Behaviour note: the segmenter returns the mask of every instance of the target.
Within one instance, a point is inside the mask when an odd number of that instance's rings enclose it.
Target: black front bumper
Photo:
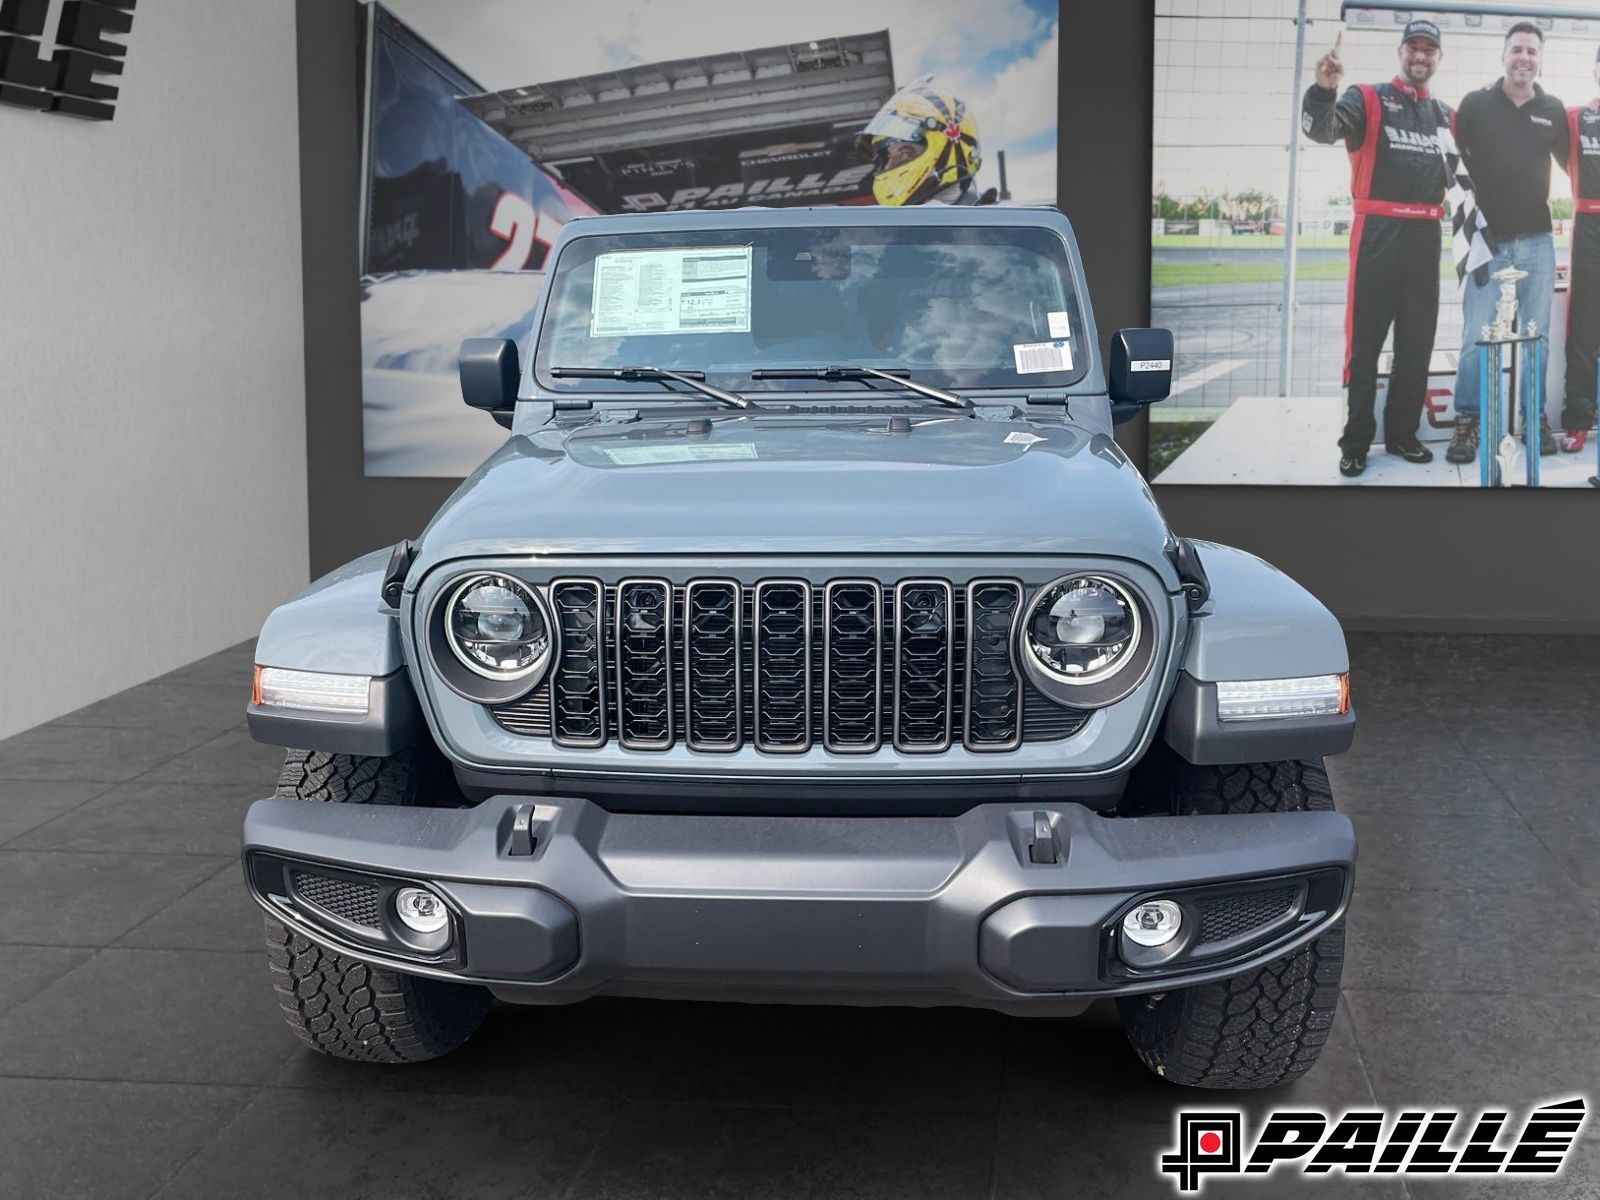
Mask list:
[[[243,838],[247,881],[260,907],[317,943],[362,960],[417,974],[485,983],[508,1000],[561,1004],[596,994],[838,1003],[963,1004],[1020,1012],[1069,1014],[1100,996],[1166,989],[1240,974],[1312,940],[1345,913],[1353,874],[1356,838],[1348,819],[1332,812],[1122,819],[1102,817],[1079,805],[982,804],[957,817],[820,818],[614,814],[586,800],[497,796],[467,810],[415,809],[261,800],[249,809]],[[1186,917],[1183,945],[1159,962],[1124,950],[1114,930],[1132,904],[1160,895],[1178,900]],[[410,934],[394,917],[393,893],[409,883],[429,886],[451,909],[450,933],[431,940]]]

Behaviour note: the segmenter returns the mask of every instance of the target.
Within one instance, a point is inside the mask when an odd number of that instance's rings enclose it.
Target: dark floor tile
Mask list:
[[[1494,1176],[1433,1178],[1413,1177],[1408,1180],[1412,1200],[1573,1200],[1593,1200],[1600,1195],[1600,1136],[1596,1135],[1592,1104],[1589,1119],[1566,1157],[1561,1174],[1555,1178]],[[1511,1127],[1500,1144],[1502,1149],[1509,1144],[1526,1113],[1526,1106],[1514,1110]]]
[[[0,742],[0,779],[45,779],[116,782],[129,780],[204,743],[214,735],[206,731],[84,727],[45,724]]]
[[[1541,820],[1569,820],[1600,832],[1600,766],[1580,761],[1507,756],[1483,763],[1485,774],[1500,788],[1522,816],[1533,824]]]
[[[1481,764],[1463,753],[1436,757],[1422,764],[1411,754],[1343,754],[1325,760],[1337,807],[1349,813],[1368,812],[1427,815],[1446,815],[1513,819],[1517,816]]]
[[[1506,795],[1509,802],[1556,859],[1587,889],[1600,891],[1600,765],[1577,760],[1507,759],[1485,763],[1485,770]]]
[[[1531,990],[1515,995],[1351,989],[1347,994],[1357,1039],[1379,1104],[1421,1107],[1532,1105],[1590,1093],[1599,1063],[1600,1009],[1590,998],[1548,997]]]
[[[238,861],[229,859],[211,878],[123,935],[115,943],[120,946],[162,949],[264,951],[261,909],[249,898]]]
[[[87,801],[112,785],[104,782],[0,779],[0,844],[4,844],[34,828],[47,822]]]
[[[216,872],[224,860],[189,856],[133,855],[38,852],[0,849],[0,909],[7,917],[0,925],[0,943],[100,946],[108,944]]]
[[[662,1015],[670,1006],[650,1001],[599,999],[568,1006],[494,1005],[482,1028],[460,1049],[430,1062],[387,1068],[347,1062],[305,1049],[291,1057],[277,1082],[285,1086],[370,1092],[408,1092],[461,1095],[489,1095],[555,1103],[602,1104],[627,1098],[647,1075],[674,1022]]]
[[[123,728],[192,730],[216,734],[243,723],[250,692],[247,678],[242,688],[228,684],[193,681],[141,684],[56,719],[52,724],[67,726],[93,726]]]
[[[1431,759],[1455,757],[1463,754],[1460,742],[1441,720],[1425,712],[1412,710],[1403,715],[1389,716],[1372,711],[1375,706],[1356,703],[1356,727],[1351,755],[1363,758],[1373,756],[1410,756],[1416,759]]]
[[[958,1008],[919,1009],[721,1004],[673,1004],[659,1027],[664,1051],[635,1084],[638,1099],[839,1110],[870,1109],[888,1112],[931,1111],[991,1114],[997,1106],[1007,1027],[1016,1023],[994,1013]]]
[[[1157,1077],[1134,1055],[1125,1038],[1115,1004],[1101,1001],[1082,1016],[1068,1020],[1016,1020],[1010,1027],[1001,1105],[1002,1120],[1045,1118],[1069,1128],[1073,1122],[1103,1120],[1124,1124],[1169,1126],[1177,1109],[1195,1106],[1197,1093]],[[1372,1097],[1352,1033],[1348,1012],[1342,1004],[1318,1064],[1298,1081],[1285,1087],[1260,1092],[1208,1090],[1202,1094],[1206,1102],[1255,1114],[1271,1107],[1300,1105],[1328,1109],[1371,1105]]]
[[[258,1084],[273,1078],[297,1043],[281,1021],[264,960],[250,954],[119,949],[100,950],[90,961],[0,1017],[0,1070],[19,1075],[154,1082]]]
[[[1474,992],[1537,993],[1600,998],[1600,954],[1595,951],[1600,922],[1600,895],[1567,888],[1536,892],[1396,891],[1367,886],[1360,871],[1350,916],[1344,984],[1352,988],[1387,988]]]
[[[160,780],[177,783],[232,783],[257,785],[262,796],[271,795],[283,765],[285,752],[281,747],[264,745],[251,738],[247,730],[240,728],[220,735],[163,764],[160,774]]]
[[[0,1193],[30,1200],[143,1200],[243,1107],[251,1093],[239,1088],[0,1078]]]
[[[129,853],[183,853],[221,856],[238,853],[245,810],[255,800],[271,794],[274,780],[261,783],[175,783],[151,778],[116,785],[99,797],[13,841],[15,848],[45,850],[112,850]]]
[[[847,1200],[855,1198],[926,1200],[948,1197],[977,1200],[988,1194],[995,1129],[992,1120],[945,1114],[876,1114],[662,1104],[626,1104],[571,1193],[571,1200],[617,1200],[652,1197],[681,1197],[685,1200],[778,1200],[789,1197]]]
[[[0,1015],[25,1001],[89,958],[93,951],[85,948],[38,946],[0,946]],[[0,1063],[0,1073],[5,1068]]]
[[[1600,739],[1596,738],[1591,715],[1582,708],[1555,709],[1498,706],[1490,709],[1473,709],[1444,719],[1470,756],[1480,760],[1536,758],[1585,761],[1596,775],[1600,775]]]
[[[586,1160],[606,1123],[603,1114],[510,1098],[452,1097],[447,1103],[417,1095],[360,1095],[346,1092],[268,1088],[156,1194],[164,1200],[182,1197],[279,1200],[296,1196],[338,1197],[342,1200],[440,1200],[455,1197],[489,1200],[559,1196]],[[368,1065],[371,1072],[395,1069]]]
[[[1091,1119],[1063,1123],[1037,1117],[1002,1117],[996,1148],[993,1200],[1169,1200],[1178,1195],[1175,1176],[1161,1172],[1160,1157],[1176,1149],[1175,1121],[1168,1125],[1130,1124]],[[1356,1197],[1374,1200],[1403,1200],[1404,1190],[1400,1181],[1333,1177],[1310,1181],[1302,1174],[1281,1169],[1264,1179],[1257,1177],[1230,1179],[1216,1175],[1202,1178],[1205,1200],[1304,1197]],[[1230,1101],[1216,1101],[1210,1093],[1190,1094],[1190,1107],[1230,1108]],[[1259,1125],[1246,1120],[1245,1138]]]
[[[1512,890],[1536,891],[1574,887],[1576,882],[1521,821],[1359,812],[1352,814],[1359,846],[1357,877],[1376,887],[1402,889],[1503,891]]]

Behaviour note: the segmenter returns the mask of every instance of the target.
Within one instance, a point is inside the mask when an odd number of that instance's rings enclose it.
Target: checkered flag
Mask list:
[[[1467,274],[1476,272],[1490,263],[1497,251],[1485,218],[1477,205],[1471,180],[1463,162],[1447,120],[1438,128],[1438,141],[1447,171],[1447,194],[1451,207],[1452,247],[1459,284],[1463,282]]]

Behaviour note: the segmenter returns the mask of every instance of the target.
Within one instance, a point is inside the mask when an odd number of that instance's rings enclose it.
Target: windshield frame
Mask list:
[[[1049,219],[982,222],[961,219],[965,210],[953,209],[951,220],[941,221],[933,211],[914,209],[915,220],[893,225],[871,221],[825,221],[804,225],[755,219],[746,224],[727,223],[728,212],[713,226],[656,224],[636,229],[619,229],[609,220],[604,228],[573,229],[561,239],[549,262],[524,374],[523,399],[548,400],[565,398],[633,402],[649,399],[671,400],[673,395],[648,381],[551,376],[549,368],[573,365],[554,361],[555,292],[563,268],[583,270],[602,254],[617,250],[761,242],[783,232],[829,232],[911,230],[917,233],[947,231],[955,241],[974,243],[988,235],[1003,243],[1006,235],[1047,238],[1051,262],[1058,270],[1072,312],[1074,363],[1071,372],[1007,373],[1014,377],[976,384],[947,380],[948,372],[922,364],[892,363],[896,369],[908,368],[909,378],[963,395],[1094,391],[1099,378],[1093,311],[1087,297],[1076,247],[1068,231]],[[705,371],[707,381],[738,392],[756,403],[823,396],[831,401],[857,399],[880,402],[893,391],[869,381],[823,379],[753,380],[748,371],[710,371],[705,364],[678,364],[672,369]],[[877,359],[853,361],[847,356],[833,366],[873,365]],[[576,250],[588,261],[567,268]],[[1027,210],[998,210],[1013,218]],[[596,250],[584,245],[596,241],[607,243]],[[1045,210],[1047,217],[1060,217],[1054,210]]]

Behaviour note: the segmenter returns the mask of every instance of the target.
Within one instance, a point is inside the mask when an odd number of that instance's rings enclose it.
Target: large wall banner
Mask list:
[[[1421,7],[1382,0],[1161,0],[1157,3],[1151,220],[1153,324],[1172,327],[1176,338],[1174,396],[1152,411],[1150,473],[1160,483],[1447,487],[1588,487],[1600,473],[1595,427],[1600,310],[1600,13],[1519,0]]]
[[[600,0],[554,5],[538,0],[389,0],[357,7],[363,33],[363,170],[361,304],[365,468],[368,475],[463,477],[504,440],[504,431],[463,405],[456,376],[458,346],[467,337],[508,337],[524,344],[550,246],[564,223],[580,215],[766,205],[1055,202],[1058,21],[1056,0],[817,0],[799,5],[754,4],[737,0]]]

